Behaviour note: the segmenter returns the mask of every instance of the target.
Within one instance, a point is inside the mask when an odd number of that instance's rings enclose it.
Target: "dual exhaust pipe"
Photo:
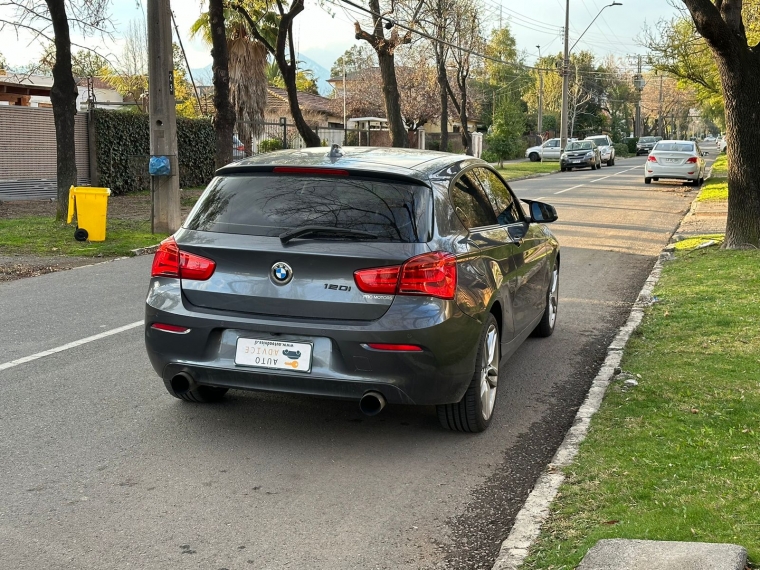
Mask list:
[[[382,411],[386,404],[386,399],[380,392],[374,391],[368,391],[362,397],[359,404],[361,412],[368,416],[372,416],[376,415]],[[180,372],[173,376],[171,380],[171,387],[178,395],[182,394],[194,388],[196,384],[191,375],[185,372]]]

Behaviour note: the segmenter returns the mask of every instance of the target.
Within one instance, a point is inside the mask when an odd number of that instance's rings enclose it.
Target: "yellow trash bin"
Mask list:
[[[106,221],[108,196],[112,193],[109,188],[93,187],[77,187],[71,186],[69,195],[68,216],[67,223],[71,223],[73,216],[76,211],[77,227],[74,236],[77,241],[104,241],[106,237]]]

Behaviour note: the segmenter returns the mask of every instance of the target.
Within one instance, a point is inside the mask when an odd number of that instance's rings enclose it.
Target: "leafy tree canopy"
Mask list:
[[[347,74],[372,67],[378,66],[376,52],[366,43],[357,44],[345,51],[343,55],[339,57],[331,67],[330,74],[331,78],[342,77],[344,65]]]

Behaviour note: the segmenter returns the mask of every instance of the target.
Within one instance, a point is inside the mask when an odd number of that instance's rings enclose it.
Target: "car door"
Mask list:
[[[528,223],[516,198],[507,185],[495,172],[487,168],[478,168],[477,172],[497,213],[497,221],[507,232],[510,243],[509,263],[505,268],[506,283],[512,309],[515,335],[519,335],[536,320],[545,308],[547,287],[551,269],[550,264],[551,247],[540,225]]]
[[[542,155],[543,159],[555,160],[559,160],[561,152],[560,151],[560,139],[551,139],[545,143],[544,143]]]
[[[506,291],[503,287],[512,247],[506,229],[498,223],[494,208],[479,178],[474,170],[470,169],[455,179],[451,185],[450,194],[455,213],[467,230],[466,242],[472,252],[478,253],[465,264],[460,263],[459,271],[461,295],[458,302],[463,311],[474,316],[476,312],[482,312],[489,306],[494,295],[502,301],[502,309],[509,306],[508,298],[504,298]],[[513,335],[513,325],[509,316],[503,319],[502,342],[509,342]]]

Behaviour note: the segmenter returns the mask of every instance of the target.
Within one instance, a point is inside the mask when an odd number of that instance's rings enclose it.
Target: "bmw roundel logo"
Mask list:
[[[287,263],[279,262],[273,265],[270,271],[270,275],[274,283],[278,285],[284,285],[290,282],[293,276],[293,270]]]

